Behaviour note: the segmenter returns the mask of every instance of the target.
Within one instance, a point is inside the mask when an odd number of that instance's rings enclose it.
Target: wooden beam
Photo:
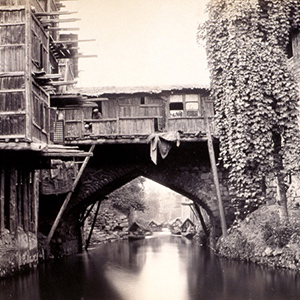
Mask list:
[[[48,235],[46,239],[46,244],[47,246],[50,242],[56,229],[65,210],[77,185],[82,175],[84,170],[87,165],[90,158],[89,156],[87,157],[86,157],[74,181],[72,186],[72,190],[68,193],[62,205],[54,222]],[[89,152],[93,152],[95,145],[92,145],[89,151]]]
[[[85,221],[86,219],[89,215],[95,204],[95,201],[90,207],[88,211],[87,210],[87,214],[86,212],[83,217],[81,217],[83,218],[79,220],[79,223],[82,225]]]
[[[22,192],[23,210],[23,219],[24,231],[27,233],[29,230],[29,224],[30,220],[29,215],[29,210],[30,204],[29,206],[29,201],[33,201],[33,199],[30,199],[28,196],[28,189],[29,177],[29,173],[26,169],[26,171],[23,171],[22,178],[22,186],[21,190]]]
[[[10,183],[9,190],[10,188],[9,195],[9,199],[6,200],[9,201],[9,229],[12,234],[15,234],[17,229],[18,224],[17,223],[17,211],[16,194],[17,174],[17,172],[15,168],[11,168],[10,177]]]
[[[87,241],[86,240],[85,250],[87,250],[89,245],[93,230],[95,225],[99,210],[101,202],[102,201],[98,201],[97,209],[96,210],[93,221],[89,234]]]
[[[66,31],[77,31],[81,29],[79,28],[69,28],[53,27],[50,27],[46,28],[47,30],[54,31],[61,31],[59,30]]]
[[[193,206],[197,215],[198,215],[200,222],[204,231],[206,237],[209,238],[209,231],[208,231],[203,217],[201,212],[200,208],[199,208],[197,203],[194,203]]]
[[[35,79],[58,79],[62,77],[62,75],[60,74],[45,74],[41,75],[35,74],[33,72],[32,76],[33,75]]]
[[[205,109],[204,105],[203,108],[204,118],[206,126],[207,141],[208,149],[210,160],[213,177],[214,184],[215,186],[218,203],[221,222],[222,233],[224,237],[227,236],[227,227],[225,217],[224,209],[221,197],[218,175],[215,157],[215,153],[214,151],[211,133],[210,126],[205,110]]]
[[[88,157],[86,156],[90,157],[94,155],[93,154],[84,152],[75,152],[71,153],[59,152],[47,152],[42,154],[43,157]]]
[[[69,22],[73,22],[81,20],[80,18],[75,18],[65,19],[61,19],[57,18],[55,19],[40,19],[40,22],[44,24],[47,23],[60,23]]]
[[[32,212],[34,215],[33,219],[34,233],[37,233],[38,231],[38,220],[39,202],[39,191],[40,183],[39,185],[40,177],[40,171],[36,171],[38,170],[32,172],[32,176],[33,176],[32,180],[33,196],[33,200]]]
[[[4,232],[5,226],[4,220],[5,216],[4,206],[5,198],[5,172],[3,168],[1,168],[0,171],[0,235]]]
[[[64,15],[68,15],[77,13],[77,11],[57,11],[53,12],[38,12],[34,13],[36,17],[37,16],[51,16]]]
[[[55,41],[51,41],[52,44],[57,44],[68,43],[66,44],[74,43],[83,42],[87,42],[96,41],[96,39],[85,39],[83,40],[63,40]]]
[[[23,76],[26,74],[24,73],[26,72],[22,71],[17,72],[19,71],[15,72],[0,72],[0,77],[16,77]]]
[[[76,81],[72,80],[74,81],[55,81],[51,82],[51,85],[55,86],[68,85],[76,84],[78,82]]]
[[[99,56],[97,55],[85,55],[81,54],[79,55],[75,55],[71,58],[96,58]]]
[[[25,1],[25,46],[26,44],[25,51],[25,58],[24,56],[25,62],[25,99],[24,98],[25,104],[26,117],[25,122],[25,137],[32,141],[32,125],[33,116],[32,85],[33,80],[31,75],[32,63],[31,59],[32,57],[32,31],[31,27],[33,22],[31,10],[31,5],[30,1]]]

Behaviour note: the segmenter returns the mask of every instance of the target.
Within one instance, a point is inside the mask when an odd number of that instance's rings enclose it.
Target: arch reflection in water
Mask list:
[[[134,274],[129,271],[121,270],[117,267],[112,265],[106,270],[106,274],[112,284],[116,289],[124,298],[124,300],[154,300],[175,299],[188,300],[188,292],[187,275],[185,271],[185,266],[181,259],[177,246],[172,244],[154,245],[150,245],[146,242],[140,250],[141,253],[137,253],[137,256],[145,256],[145,261],[141,267],[141,270],[139,274]]]

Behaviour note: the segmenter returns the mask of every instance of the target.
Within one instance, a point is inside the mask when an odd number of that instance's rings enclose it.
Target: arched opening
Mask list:
[[[180,234],[186,232],[189,225],[189,230],[193,227],[194,233],[191,237],[195,239],[201,245],[211,244],[211,237],[214,233],[214,222],[209,208],[203,204],[196,197],[190,196],[185,192],[175,191],[165,186],[143,176],[139,176],[102,198],[87,207],[85,212],[82,216],[82,233],[84,244],[86,249],[92,245],[124,239],[130,238],[132,226],[137,226],[143,229],[145,234],[161,231],[168,231],[175,234],[173,230],[175,225],[180,229]]]

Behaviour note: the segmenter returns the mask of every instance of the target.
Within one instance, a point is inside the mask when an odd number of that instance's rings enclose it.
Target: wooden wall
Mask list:
[[[0,15],[0,72],[8,72],[25,71],[25,10],[1,10]]]
[[[25,9],[21,10],[1,10],[0,15],[0,98],[0,136],[4,138],[21,138],[25,136],[26,120],[25,82],[24,78],[25,70]]]
[[[49,98],[48,94],[43,91],[38,85],[34,84],[32,86],[32,98],[31,100],[33,105],[33,109],[32,113],[33,117],[32,123],[33,127],[32,134],[32,139],[36,141],[40,141],[46,143],[47,143],[50,130],[50,115],[49,102]]]
[[[187,98],[183,92],[179,95],[178,99],[183,99],[182,112],[180,115],[172,114],[170,110],[170,95],[163,98],[156,95],[146,96],[116,96],[106,101],[102,101],[98,106],[102,114],[101,119],[93,119],[91,115],[93,107],[87,107],[79,106],[71,108],[64,108],[58,109],[64,114],[65,133],[65,138],[76,139],[104,137],[111,135],[149,135],[156,132],[179,131],[190,134],[205,133],[206,131],[204,119],[204,110],[210,121],[214,114],[214,103],[208,99],[207,92],[202,94],[198,93]],[[193,105],[188,106],[191,102],[190,98],[194,101]],[[192,111],[188,111],[187,107],[192,107]],[[214,133],[214,126],[212,130]]]
[[[189,116],[188,112],[186,108],[187,102],[185,101],[185,97],[183,97],[183,111],[181,116],[172,116],[168,106],[168,110],[167,125],[168,131],[177,131],[179,130],[185,133],[198,133],[200,132],[205,133],[206,131],[204,119],[205,114],[210,120],[214,115],[214,103],[209,99],[207,95],[197,94],[198,99],[197,103],[198,107],[198,111],[196,112],[194,116]],[[211,129],[214,130],[214,128]]]
[[[50,71],[48,44],[48,37],[37,20],[31,12],[27,14],[25,8],[16,8],[10,7],[1,9],[0,14],[0,138],[9,139],[25,139],[37,142],[47,142],[49,130],[49,97],[38,84],[35,84],[32,78],[32,72]]]
[[[0,168],[0,234],[2,234],[6,231],[9,231],[12,235],[16,233],[18,227],[21,227],[26,232],[30,232],[37,233],[38,214],[39,184],[38,171],[27,170],[23,169],[17,169],[12,167],[10,168]]]

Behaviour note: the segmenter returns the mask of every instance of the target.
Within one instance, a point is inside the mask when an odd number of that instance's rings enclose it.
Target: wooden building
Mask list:
[[[54,121],[56,117],[56,111],[50,107],[50,94],[67,92],[68,86],[74,83],[74,79],[78,74],[78,63],[77,36],[73,34],[62,35],[58,27],[59,21],[60,9],[64,5],[58,0],[0,0],[0,7],[0,271],[0,277],[23,268],[37,264],[38,258],[37,234],[38,228],[39,186],[40,179],[39,170],[50,166],[51,158],[85,156],[84,152],[70,147],[54,146],[53,141]]]
[[[56,127],[55,138],[56,142],[64,144],[81,144],[118,142],[123,143],[137,142],[147,143],[150,135],[155,133],[180,132],[181,139],[196,140],[201,139],[206,134],[205,121],[205,114],[210,120],[214,114],[213,102],[209,98],[209,91],[206,87],[199,88],[171,87],[158,90],[144,89],[140,89],[129,91],[103,92],[76,94],[69,94],[68,99],[63,95],[61,96],[57,94],[51,96],[51,105],[57,107],[59,126]],[[62,102],[62,98],[66,99]]]

